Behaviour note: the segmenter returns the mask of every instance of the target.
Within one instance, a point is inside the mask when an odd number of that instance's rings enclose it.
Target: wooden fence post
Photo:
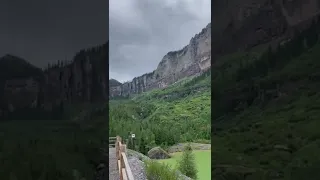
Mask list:
[[[130,167],[126,167],[129,166],[127,160],[127,155],[126,157],[127,151],[126,144],[122,144],[122,138],[118,136],[117,135],[116,142],[116,151],[117,161],[117,165],[119,169],[120,180],[127,180],[127,178],[129,178],[128,180],[133,180],[132,172],[131,171]],[[128,168],[130,173],[128,175],[127,169]]]
[[[126,153],[126,145],[125,144],[123,145],[122,146],[120,150],[122,152]]]
[[[120,155],[120,180],[123,180],[123,173],[122,169],[124,165],[123,164],[123,158],[121,154]]]
[[[116,138],[115,149],[116,147],[116,155],[118,161],[120,158],[118,153],[119,149],[119,145],[118,136]]]

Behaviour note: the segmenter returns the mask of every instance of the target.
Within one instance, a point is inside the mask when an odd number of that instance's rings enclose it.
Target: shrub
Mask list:
[[[193,152],[192,154],[192,149],[190,144],[187,144],[184,148],[184,150],[181,158],[179,162],[178,163],[178,168],[182,173],[191,178],[196,179],[197,179],[197,171],[195,159]]]
[[[148,160],[146,161],[145,162],[147,179],[150,180],[181,180],[181,179],[178,174],[177,174],[175,169],[171,168],[169,165],[160,163],[153,160]]]

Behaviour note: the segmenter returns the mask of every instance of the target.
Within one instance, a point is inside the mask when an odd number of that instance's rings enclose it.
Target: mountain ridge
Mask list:
[[[117,80],[112,78],[110,79],[109,80],[109,87],[112,87],[121,85],[123,83],[121,83]]]
[[[164,88],[182,78],[199,74],[205,71],[211,67],[211,21],[206,27],[202,29],[200,33],[198,33],[190,40],[188,45],[179,50],[175,51],[171,51],[166,54],[159,63],[156,69],[153,71],[134,78],[130,81],[118,86],[109,87],[109,97],[126,96],[133,94],[137,94],[148,91],[154,89],[160,88]]]
[[[6,61],[2,60],[0,62],[9,66],[7,67],[2,65],[0,68],[4,68],[0,73],[4,74],[0,79],[0,98],[1,102],[0,113],[0,118],[9,119],[23,119],[26,113],[30,113],[24,109],[33,108],[37,108],[37,113],[27,115],[31,117],[37,116],[37,114],[46,114],[44,119],[51,118],[56,114],[64,114],[64,111],[68,105],[76,103],[96,102],[100,102],[107,99],[107,87],[108,49],[108,42],[101,45],[89,48],[83,49],[76,53],[72,60],[67,62],[58,61],[44,69],[40,69],[23,59],[12,55],[6,55],[1,59],[7,59]],[[23,65],[18,66],[16,61]],[[38,76],[42,77],[39,80]],[[46,113],[39,113],[40,111]],[[19,114],[22,116],[15,116]],[[15,61],[9,61],[10,59]],[[19,111],[20,113],[15,113]]]
[[[23,58],[21,58],[21,57],[9,54],[3,55],[5,56],[0,57],[0,70],[2,75],[0,76],[3,78],[12,78],[9,76],[19,73],[23,73],[19,76],[26,74],[24,75],[29,75],[27,74],[29,73],[25,74],[27,72],[23,72],[9,71],[13,68],[18,67],[16,68],[21,68],[22,71],[30,68],[38,71],[42,71],[41,68],[38,67],[32,64]],[[9,74],[8,74],[9,72],[13,72]],[[8,73],[3,73],[6,72]],[[7,77],[8,76],[10,77]]]

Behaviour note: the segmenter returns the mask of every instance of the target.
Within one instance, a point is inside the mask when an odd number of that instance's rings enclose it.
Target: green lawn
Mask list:
[[[196,159],[198,171],[198,180],[210,180],[211,178],[211,150],[197,150],[192,152],[194,153]],[[168,164],[172,167],[176,167],[177,166],[177,162],[181,156],[182,154],[182,152],[178,152],[176,153],[172,153],[172,158],[170,159],[158,160],[160,161]]]

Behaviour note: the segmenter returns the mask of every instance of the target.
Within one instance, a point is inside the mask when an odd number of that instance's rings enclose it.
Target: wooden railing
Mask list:
[[[122,140],[120,136],[117,136],[116,139],[115,145],[118,168],[120,176],[120,180],[134,180],[134,178],[129,164],[128,161],[126,153],[126,145],[124,144],[122,144]]]
[[[115,148],[116,143],[116,139],[118,138],[115,137],[109,137],[109,148]]]

